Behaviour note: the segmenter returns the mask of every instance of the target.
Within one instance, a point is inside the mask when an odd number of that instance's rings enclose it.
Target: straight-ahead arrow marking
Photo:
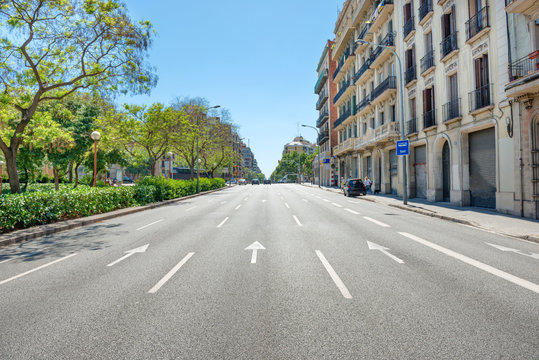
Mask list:
[[[368,246],[370,250],[377,250],[383,253],[394,260],[395,261],[403,265],[404,261],[393,255],[388,252],[389,248],[387,248],[369,241],[367,241]]]
[[[251,264],[252,264],[256,263],[257,255],[257,251],[260,250],[265,250],[264,246],[263,246],[257,241],[254,242],[254,243],[244,249],[245,250],[252,250]]]
[[[150,244],[147,244],[145,245],[131,250],[125,251],[126,255],[125,255],[113,262],[107,265],[109,267],[114,265],[122,261],[135,254],[136,253],[142,253],[146,251],[149,245]]]
[[[494,244],[486,242],[484,242],[488,245],[498,249],[499,250],[506,252],[513,252],[517,254],[533,258],[539,260],[539,254],[535,253],[530,253],[532,254],[525,253],[520,250],[506,247],[499,245]]]

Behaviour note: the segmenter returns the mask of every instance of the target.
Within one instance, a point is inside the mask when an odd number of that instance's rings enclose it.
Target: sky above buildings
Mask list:
[[[249,143],[263,173],[269,178],[282,154],[283,146],[299,134],[314,143],[316,139],[316,130],[300,127],[301,123],[315,126],[318,113],[315,109],[317,98],[313,91],[317,78],[316,68],[326,41],[331,38],[341,0],[273,0],[269,1],[251,0],[153,0],[126,0],[128,8],[133,20],[150,20],[157,32],[150,54],[150,61],[159,76],[159,82],[149,95],[119,97],[117,103],[150,104],[156,102],[169,104],[177,97],[206,97],[212,105],[220,105],[230,111],[234,123],[239,126],[239,134]]]

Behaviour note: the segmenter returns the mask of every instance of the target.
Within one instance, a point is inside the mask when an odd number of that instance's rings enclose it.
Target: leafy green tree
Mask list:
[[[0,107],[9,109],[0,113],[0,148],[4,154],[12,192],[21,192],[17,170],[17,156],[24,131],[30,124],[41,103],[50,100],[60,100],[77,91],[85,89],[99,89],[109,93],[117,91],[139,93],[148,92],[157,80],[146,63],[147,51],[152,41],[152,25],[146,21],[134,23],[129,17],[126,9],[119,0],[1,0],[0,8]],[[13,122],[13,111],[18,114]]]

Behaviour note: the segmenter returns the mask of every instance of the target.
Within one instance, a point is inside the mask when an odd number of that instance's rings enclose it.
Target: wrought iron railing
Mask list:
[[[407,135],[409,135],[417,132],[417,120],[418,119],[414,118],[407,121],[407,126],[406,131],[407,129]]]
[[[474,36],[487,27],[489,27],[488,10],[488,6],[485,6],[475,15],[466,22],[467,40],[468,40]]]
[[[429,69],[434,66],[434,50],[430,50],[432,51],[427,52],[425,56],[421,59],[421,73],[423,73]]]
[[[329,139],[329,131],[327,130],[323,130],[325,131],[320,132],[320,134],[318,138],[318,144],[320,144],[324,142],[325,140]]]
[[[334,98],[333,103],[335,104],[338,100],[344,93],[349,86],[350,84],[350,80],[346,80],[341,84],[341,88],[340,89]]]
[[[419,9],[419,21],[420,21],[429,13],[433,11],[432,0],[422,0]]]
[[[371,100],[371,95],[367,95],[357,104],[356,105],[356,113],[358,113],[359,112],[369,104]]]
[[[321,92],[320,93],[319,98],[316,105],[316,109],[319,110],[327,99],[328,97],[328,93],[327,89],[325,89]]]
[[[435,109],[432,109],[432,110],[424,112],[423,116],[424,120],[424,129],[435,126],[437,125],[435,115]]]
[[[486,107],[492,105],[492,96],[491,98],[492,90],[492,84],[487,84],[482,86],[475,90],[469,93],[469,98],[470,110],[472,111]]]
[[[396,89],[396,77],[394,76],[390,76],[380,83],[373,91],[371,95],[371,101],[375,99],[388,89]]]
[[[365,62],[359,69],[356,73],[354,78],[356,82],[367,70],[368,70],[371,63],[371,60],[369,59],[368,58]]]
[[[450,101],[442,106],[443,118],[444,121],[448,121],[462,116],[460,108],[460,98],[456,99],[454,99]]]
[[[412,16],[411,18],[406,21],[403,28],[404,35],[405,39],[411,32],[411,31],[415,29],[414,21],[414,17]]]
[[[352,112],[349,110],[347,110],[342,113],[335,122],[334,124],[334,128],[336,128],[345,121],[348,117],[352,115]]]
[[[416,67],[417,66],[413,65],[411,66],[405,70],[405,83],[407,84],[414,80],[416,80],[417,76],[416,71]]]
[[[370,24],[366,24],[361,31],[358,37],[358,39],[363,39],[369,30],[370,28]]]
[[[322,112],[319,117],[316,124],[318,128],[319,127],[325,122],[325,121],[329,116],[328,110],[327,109]]]
[[[526,76],[539,70],[539,50],[538,50],[526,56],[511,63],[508,68],[509,72],[510,82]]]
[[[458,48],[457,40],[457,36],[458,32],[457,31],[445,37],[442,41],[440,45],[442,52],[441,51],[442,57],[442,58]]]

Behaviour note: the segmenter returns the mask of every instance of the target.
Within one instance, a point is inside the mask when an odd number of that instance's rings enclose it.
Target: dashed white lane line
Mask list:
[[[34,272],[59,262],[67,259],[76,255],[78,253],[74,253],[69,255],[53,261],[49,263],[45,264],[33,269],[20,274],[7,279],[2,281],[0,281],[0,285],[1,285]]]
[[[364,216],[363,218],[376,224],[382,227],[389,227],[391,226],[384,223],[369,217]]]
[[[290,209],[290,205],[289,207],[288,203],[285,203],[285,206],[289,209]]]
[[[361,214],[360,213],[350,209],[346,208],[344,210],[353,214],[357,215]]]
[[[349,203],[358,204],[359,202],[358,201],[348,200],[347,200]]]
[[[403,232],[399,232],[399,234],[419,243],[429,247],[477,268],[499,277],[536,293],[539,293],[539,285],[515,276],[478,261],[456,252],[433,243],[411,234]]]
[[[306,199],[301,199],[305,202],[308,202],[308,200]]]
[[[302,226],[301,222],[299,220],[294,214],[293,217],[296,222],[298,226]]]
[[[227,203],[227,201],[221,201],[220,204],[223,205]]]
[[[236,205],[235,210],[238,210],[241,206],[241,204],[237,206]]]
[[[190,252],[172,269],[151,289],[147,292],[150,293],[155,293],[180,269],[194,254],[194,252]]]
[[[330,202],[330,200],[326,199],[321,199],[326,202]]]
[[[193,207],[186,209],[186,212],[190,211],[196,208],[196,206],[193,206]]]
[[[224,223],[230,218],[228,217],[227,217],[216,227],[219,228],[224,225]]]
[[[6,263],[14,259],[15,258],[8,258],[10,259],[5,259],[7,260],[0,261],[0,264]]]
[[[337,207],[342,208],[343,206],[339,204],[335,203],[333,203],[331,204]]]
[[[244,198],[244,201],[247,201],[249,197],[245,197],[247,198]]]
[[[136,231],[141,230],[148,227],[163,221],[163,219],[161,219],[152,223],[148,224],[136,229]]]
[[[349,291],[333,268],[329,263],[321,251],[317,250],[315,250],[316,253],[322,263],[332,279],[335,284],[340,291],[344,298],[348,299],[352,299],[352,297]]]

